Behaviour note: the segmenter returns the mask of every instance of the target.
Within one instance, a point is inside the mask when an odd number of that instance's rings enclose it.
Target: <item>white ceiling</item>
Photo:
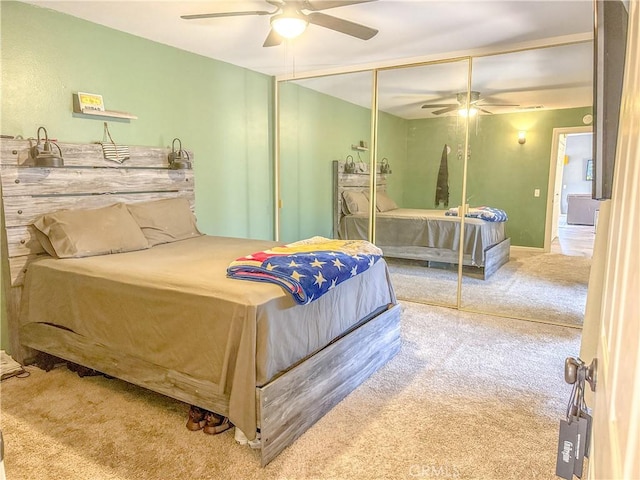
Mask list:
[[[548,1],[422,0],[379,0],[363,4],[337,7],[322,12],[379,29],[379,33],[367,42],[312,24],[301,37],[277,47],[261,47],[269,31],[269,16],[245,16],[190,20],[181,20],[180,15],[223,11],[274,10],[265,0],[205,1],[66,1],[30,0],[26,2],[58,11],[158,42],[270,75],[285,77],[301,76],[310,71],[341,71],[346,67],[384,65],[418,59],[444,58],[470,51],[499,51],[539,43],[548,43],[551,38],[563,40],[589,39],[593,31],[593,0]],[[591,105],[592,83],[592,45],[588,44],[479,58],[473,63],[473,87],[490,103],[516,103],[523,107],[542,105],[547,109]],[[380,108],[406,118],[427,117],[431,111],[419,108],[424,103],[448,103],[455,100],[455,92],[466,90],[466,65],[445,64],[410,69],[380,72]],[[358,104],[370,105],[371,74],[359,73],[304,81],[306,85]],[[492,110],[496,113],[515,110],[499,107]]]

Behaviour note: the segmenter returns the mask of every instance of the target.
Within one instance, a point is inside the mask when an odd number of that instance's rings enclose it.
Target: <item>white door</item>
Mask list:
[[[565,158],[567,135],[565,134],[561,134],[558,143],[558,149],[556,163],[556,177],[553,195],[552,220],[551,242],[558,237],[558,231],[559,219],[561,211],[561,201],[563,178],[564,158]]]
[[[595,397],[593,433],[593,449],[589,473],[590,479],[640,479],[640,249],[640,21],[640,3],[629,1],[629,32],[617,151],[608,240],[604,272],[600,334],[598,341],[598,357],[597,385]]]

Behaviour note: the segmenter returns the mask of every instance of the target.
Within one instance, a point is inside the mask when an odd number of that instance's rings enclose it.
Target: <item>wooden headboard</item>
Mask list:
[[[343,199],[342,195],[344,191],[368,191],[370,187],[370,167],[368,163],[360,162],[355,163],[355,173],[345,173],[345,160],[333,160],[333,186],[334,190],[333,199],[333,237],[338,238],[340,220],[344,214],[342,205]],[[376,187],[378,191],[386,191],[387,185],[387,175],[378,172],[376,176]]]
[[[129,147],[130,157],[121,164],[104,159],[101,144],[82,144],[58,143],[64,157],[64,166],[47,168],[24,166],[30,145],[28,140],[1,139],[0,144],[0,178],[2,197],[2,216],[1,233],[3,237],[2,268],[2,281],[6,296],[11,355],[24,364],[33,352],[21,346],[18,333],[18,322],[23,281],[29,262],[42,255],[46,255],[35,235],[32,224],[40,215],[62,209],[83,208],[95,208],[121,202],[129,203],[175,197],[184,197],[188,199],[193,209],[195,201],[193,169],[171,170],[168,162],[169,148],[161,148],[134,146]]]

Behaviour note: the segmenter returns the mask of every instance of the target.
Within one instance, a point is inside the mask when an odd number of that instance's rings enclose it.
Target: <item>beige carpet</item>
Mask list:
[[[8,480],[74,479],[350,479],[456,478],[465,479],[554,479],[558,421],[563,414],[570,388],[563,380],[564,357],[579,353],[579,330],[472,314],[436,307],[403,302],[402,350],[392,361],[351,394],[264,469],[260,469],[257,453],[235,443],[232,430],[213,437],[184,428],[188,405],[103,376],[82,378],[62,367],[47,373],[28,366],[29,378],[10,378],[1,383],[1,426],[5,441],[5,463]]]
[[[462,307],[477,311],[520,318],[575,325],[582,325],[584,317],[591,259],[577,256],[568,256],[552,253],[537,254],[526,252],[513,254],[511,260],[485,281],[466,274],[463,278],[462,291]],[[434,302],[440,304],[455,305],[457,300],[457,271],[434,268],[426,268],[422,262],[393,259],[388,259],[392,280],[401,299],[420,302]]]

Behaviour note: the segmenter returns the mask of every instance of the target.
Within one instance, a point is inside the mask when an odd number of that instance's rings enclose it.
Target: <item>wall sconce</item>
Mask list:
[[[518,134],[518,143],[522,145],[523,144],[526,142],[526,131],[519,131]]]
[[[188,169],[192,168],[190,158],[188,152],[182,149],[181,142],[179,138],[174,138],[172,145],[172,150],[168,157],[169,169],[175,170],[182,169]],[[179,146],[177,151],[175,148],[175,144],[177,140]]]
[[[27,160],[25,164],[35,167],[60,167],[64,166],[63,156],[60,147],[54,142],[49,140],[47,130],[43,127],[39,127],[37,131],[37,139],[35,144],[33,144],[33,138],[29,139],[30,146]],[[59,155],[51,148],[54,144],[58,151]],[[42,130],[44,133],[44,139],[40,135]]]

